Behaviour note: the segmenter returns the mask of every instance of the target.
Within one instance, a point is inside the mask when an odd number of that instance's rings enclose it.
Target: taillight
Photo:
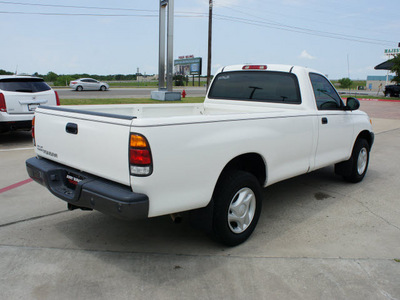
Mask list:
[[[244,70],[266,70],[267,68],[267,66],[265,65],[246,65],[241,68]]]
[[[153,170],[152,161],[152,157],[149,144],[146,138],[140,134],[136,134],[132,133],[130,136],[130,144],[129,155],[130,171],[131,175],[142,176],[146,176],[151,175]]]
[[[35,115],[32,120],[32,135],[33,145],[36,146],[35,137]]]
[[[56,98],[56,105],[59,106],[60,105],[60,101],[59,96],[57,91],[54,91]]]
[[[7,110],[4,94],[2,93],[0,93],[0,111],[3,112],[7,112]]]

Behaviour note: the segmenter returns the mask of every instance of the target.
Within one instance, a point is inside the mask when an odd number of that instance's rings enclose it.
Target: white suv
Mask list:
[[[32,117],[33,119],[35,109],[41,104],[52,105],[60,105],[59,98],[57,92],[52,90],[51,87],[46,84],[42,78],[28,76],[6,75],[0,75],[0,132],[4,132],[21,129],[24,130],[30,130],[32,126]]]

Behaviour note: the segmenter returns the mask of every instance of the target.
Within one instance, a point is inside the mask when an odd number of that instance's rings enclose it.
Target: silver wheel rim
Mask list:
[[[362,148],[359,153],[359,154],[357,162],[357,170],[359,175],[362,175],[366,169],[367,165],[368,155],[367,149],[366,148]]]
[[[249,226],[254,218],[256,206],[256,198],[254,192],[249,188],[243,188],[237,192],[233,198],[230,204],[228,212],[228,224],[231,231],[237,234],[244,232]]]

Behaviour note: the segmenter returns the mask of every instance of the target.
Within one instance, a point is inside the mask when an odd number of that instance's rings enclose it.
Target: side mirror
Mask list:
[[[360,103],[358,99],[352,97],[348,97],[350,98],[347,98],[346,107],[345,105],[345,110],[351,110],[349,111],[358,110],[360,106]]]

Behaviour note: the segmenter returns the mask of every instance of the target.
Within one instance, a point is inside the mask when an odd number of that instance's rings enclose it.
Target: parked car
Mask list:
[[[22,130],[31,130],[32,126],[32,121],[35,109],[41,104],[52,105],[60,105],[59,98],[57,92],[52,90],[50,86],[46,84],[42,78],[27,76],[5,75],[0,75],[0,132],[4,132],[21,129]]]
[[[389,85],[385,86],[384,95],[387,97],[399,97],[400,93],[400,85],[398,84],[396,85]]]
[[[109,85],[107,83],[98,81],[94,79],[88,78],[82,78],[70,82],[70,87],[75,90],[77,91],[90,90],[98,90],[105,91],[109,89]]]

